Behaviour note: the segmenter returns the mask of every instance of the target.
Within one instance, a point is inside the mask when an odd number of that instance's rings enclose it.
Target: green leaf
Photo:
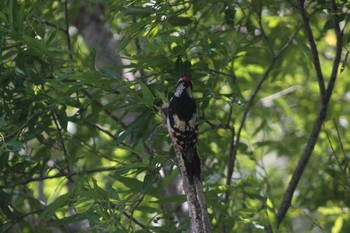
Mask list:
[[[176,79],[177,78],[179,78],[185,75],[190,76],[191,76],[191,62],[187,60],[183,61],[180,57],[176,60],[175,65],[175,75],[177,75]]]
[[[35,39],[35,38],[29,36],[24,34],[22,37],[23,40],[34,53],[36,55],[42,56],[46,54],[46,47],[43,41]]]
[[[116,145],[117,146],[121,144],[125,139],[127,136],[127,132],[125,131],[121,131],[123,132],[120,132],[115,143]]]
[[[181,58],[179,56],[175,62],[175,73],[178,79],[181,75],[181,68],[183,63]]]
[[[141,8],[132,7],[128,8],[122,11],[125,14],[135,16],[147,16],[155,12],[153,9],[149,8]]]
[[[6,142],[7,147],[12,151],[15,152],[17,152],[23,149],[24,145],[23,147],[23,144],[15,139],[11,139],[10,141]]]
[[[225,24],[232,26],[234,26],[234,19],[236,12],[236,11],[234,7],[227,7],[224,12],[225,14]]]
[[[8,22],[6,15],[2,12],[0,12],[0,22],[4,22],[6,25]]]
[[[106,183],[106,188],[109,198],[113,198],[115,200],[120,200],[120,198],[116,189],[114,189],[110,183]]]
[[[163,181],[162,186],[164,188],[170,184],[179,174],[178,170],[173,170],[171,173],[166,176],[165,177]]]
[[[137,178],[132,178],[120,176],[119,177],[115,178],[129,188],[133,191],[135,191],[139,192],[142,186],[142,182],[136,179]]]
[[[8,10],[9,18],[9,22],[10,26],[13,26],[13,4],[14,4],[13,0],[10,0]]]
[[[107,77],[102,74],[92,70],[91,70],[88,72],[81,73],[70,75],[69,78],[80,82],[86,85],[103,88],[104,89],[111,88],[113,83],[117,81],[116,80],[109,77]]]
[[[6,144],[3,144],[1,141],[2,140],[4,139],[1,139],[1,135],[0,134],[0,144],[1,142],[0,149],[0,173],[3,174],[4,169],[7,164],[9,160],[9,153],[6,148]]]
[[[137,210],[142,212],[143,213],[148,213],[150,214],[159,212],[159,209],[149,206],[143,205],[142,206],[138,206]]]
[[[62,109],[59,109],[57,115],[58,120],[62,129],[67,130],[68,120],[66,113],[66,107],[64,106],[63,105]]]
[[[79,222],[85,220],[87,218],[87,214],[91,213],[90,212],[90,210],[87,211],[83,213],[77,214],[75,214],[70,216],[55,220],[52,224],[49,225],[56,226],[61,226],[69,224],[75,222]]]
[[[190,24],[194,21],[191,18],[187,17],[175,16],[173,16],[169,18],[168,21],[171,25],[176,26],[185,26]]]
[[[108,195],[106,191],[99,186],[96,180],[97,179],[92,178],[92,180],[94,187],[93,185],[93,190],[98,197],[100,197],[97,199],[108,200]]]
[[[269,221],[271,228],[272,226],[272,231],[275,233],[277,232],[277,219],[275,210],[274,206],[272,202],[269,198],[267,198],[266,203],[267,209],[266,207],[267,214]]]
[[[50,34],[48,37],[47,41],[46,42],[46,46],[49,46],[49,44],[52,40],[53,42],[53,39],[55,39],[57,31],[58,30],[55,30],[51,33]]]
[[[17,17],[16,19],[17,31],[21,33],[23,32],[24,24],[24,10],[25,4],[22,4],[19,8],[17,12],[15,13],[17,14],[16,17]]]
[[[89,64],[89,68],[93,71],[95,71],[95,67],[96,53],[96,48],[93,48],[91,52],[90,53],[89,58],[88,56]]]
[[[150,173],[147,173],[144,178],[144,179],[140,193],[141,192],[143,194],[145,193],[152,187],[153,183],[155,180],[158,174],[158,170],[156,170]]]
[[[159,199],[156,201],[151,201],[159,204],[172,203],[182,203],[187,200],[186,199],[185,195],[173,195],[175,196],[168,197],[164,197],[160,199]]]
[[[57,198],[54,202],[47,206],[40,216],[40,220],[45,222],[52,218],[53,216],[56,212],[57,211],[64,206],[68,205],[71,197],[73,196],[73,192],[69,192]]]
[[[141,88],[143,99],[147,107],[153,108],[153,104],[154,98],[152,93],[148,86],[146,85],[141,81],[139,83]]]
[[[1,209],[3,214],[5,214],[7,218],[11,219],[15,219],[16,215],[13,213],[9,207],[8,203],[10,203],[10,195],[1,190],[0,191],[0,209]]]
[[[130,167],[123,166],[121,167],[117,167],[113,172],[114,175],[116,176],[120,176],[125,174],[129,172],[130,171]]]
[[[191,78],[191,62],[187,60],[184,62],[184,74],[182,75],[190,76]]]

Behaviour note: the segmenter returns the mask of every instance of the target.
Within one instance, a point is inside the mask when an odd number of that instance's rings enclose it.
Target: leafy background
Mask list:
[[[320,103],[320,95],[311,52],[299,11],[286,1],[95,1],[26,1],[6,0],[0,2],[0,94],[0,173],[0,215],[2,232],[179,232],[188,230],[188,221],[173,151],[159,112],[161,106],[172,94],[178,78],[174,66],[177,57],[191,61],[195,96],[200,117],[199,153],[202,160],[203,180],[213,232],[264,232],[264,226],[276,227],[276,214],[292,174],[304,149],[315,121]],[[349,154],[350,146],[349,124],[350,76],[348,56],[349,47],[349,2],[336,1],[344,32],[344,41],[341,65],[343,71],[339,73],[327,116],[312,156],[299,184],[290,209],[280,228],[280,232],[348,232],[350,228]],[[306,3],[325,80],[329,79],[335,54],[336,38],[327,1],[310,1]],[[241,131],[239,129],[246,110],[248,115]],[[229,168],[233,162],[234,166],[231,178]],[[238,132],[241,140],[236,146]],[[249,103],[252,95],[257,96]]]

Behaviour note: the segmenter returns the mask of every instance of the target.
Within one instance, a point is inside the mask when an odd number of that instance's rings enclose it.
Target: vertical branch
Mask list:
[[[328,103],[322,103],[318,115],[309,138],[307,144],[301,157],[298,162],[298,164],[294,171],[294,172],[284,196],[283,200],[277,213],[277,225],[279,226],[288,210],[291,204],[291,201],[296,188],[299,181],[310,158],[317,140],[324,121],[326,117],[328,107]]]
[[[236,157],[236,153],[237,149],[235,149],[236,147],[234,142],[235,138],[235,129],[233,126],[231,129],[231,141],[229,153],[228,169],[227,174],[228,172],[228,177],[230,177],[230,179],[227,179],[226,181],[226,185],[230,185],[231,181],[231,175],[232,177],[234,167],[235,165]],[[227,203],[229,195],[228,190],[226,193],[225,199],[225,203]]]
[[[321,98],[325,97],[325,84],[323,75],[320,63],[317,46],[316,45],[313,33],[310,24],[310,20],[306,9],[304,5],[304,1],[300,0],[300,4],[298,8],[300,11],[303,20],[305,32],[306,32],[310,46],[314,64],[317,76],[317,81],[318,81]]]
[[[279,227],[287,212],[291,204],[292,199],[298,183],[301,178],[307,164],[312,154],[314,147],[316,143],[324,121],[326,118],[329,104],[332,94],[337,77],[341,58],[343,38],[343,34],[340,29],[339,24],[339,20],[338,18],[336,4],[334,0],[330,0],[330,5],[331,13],[333,17],[333,22],[334,28],[336,35],[337,40],[336,47],[336,54],[333,62],[333,66],[331,76],[329,80],[327,88],[321,101],[320,108],[314,125],[306,146],[302,155],[298,162],[297,166],[294,171],[291,179],[279,209],[277,213],[277,226]],[[315,58],[314,60],[315,69],[317,67]],[[308,22],[304,22],[304,25],[308,24]],[[313,41],[314,41],[314,38],[309,38]],[[318,50],[313,50],[313,53],[317,51]],[[309,36],[313,36],[310,33]]]
[[[191,178],[190,178],[188,173],[186,169],[185,162],[182,155],[181,151],[175,150],[177,159],[183,182],[183,188],[185,192],[189,209],[190,223],[190,233],[210,233],[210,225],[206,202],[202,184],[200,180],[194,177],[193,184],[189,182]]]
[[[233,124],[231,128],[230,125],[230,124],[233,112],[233,108],[231,104],[227,122],[226,124],[231,131],[231,137],[230,142],[231,140],[230,146],[228,164],[228,169],[227,174],[232,174],[233,172],[234,167],[236,158],[236,154],[234,152],[235,144],[235,128]],[[227,189],[225,196],[225,198],[224,202],[227,203],[228,201],[229,194]],[[231,179],[227,179],[226,181],[226,185],[230,185],[228,184],[231,180]]]

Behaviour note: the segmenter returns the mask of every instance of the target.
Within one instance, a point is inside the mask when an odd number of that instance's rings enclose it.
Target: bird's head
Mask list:
[[[190,97],[192,98],[192,79],[188,76],[184,76],[180,78],[177,84],[175,93],[174,95],[178,97],[180,97],[182,95],[186,94]]]

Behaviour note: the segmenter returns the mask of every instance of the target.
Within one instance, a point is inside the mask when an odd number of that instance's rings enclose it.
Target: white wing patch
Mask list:
[[[175,114],[173,115],[174,121],[174,128],[178,129],[179,131],[184,132],[186,128],[186,122],[179,119],[179,117]]]
[[[188,123],[189,125],[189,127],[192,127],[190,128],[195,129],[197,125],[197,113],[193,114],[193,115],[191,119],[190,119]]]

